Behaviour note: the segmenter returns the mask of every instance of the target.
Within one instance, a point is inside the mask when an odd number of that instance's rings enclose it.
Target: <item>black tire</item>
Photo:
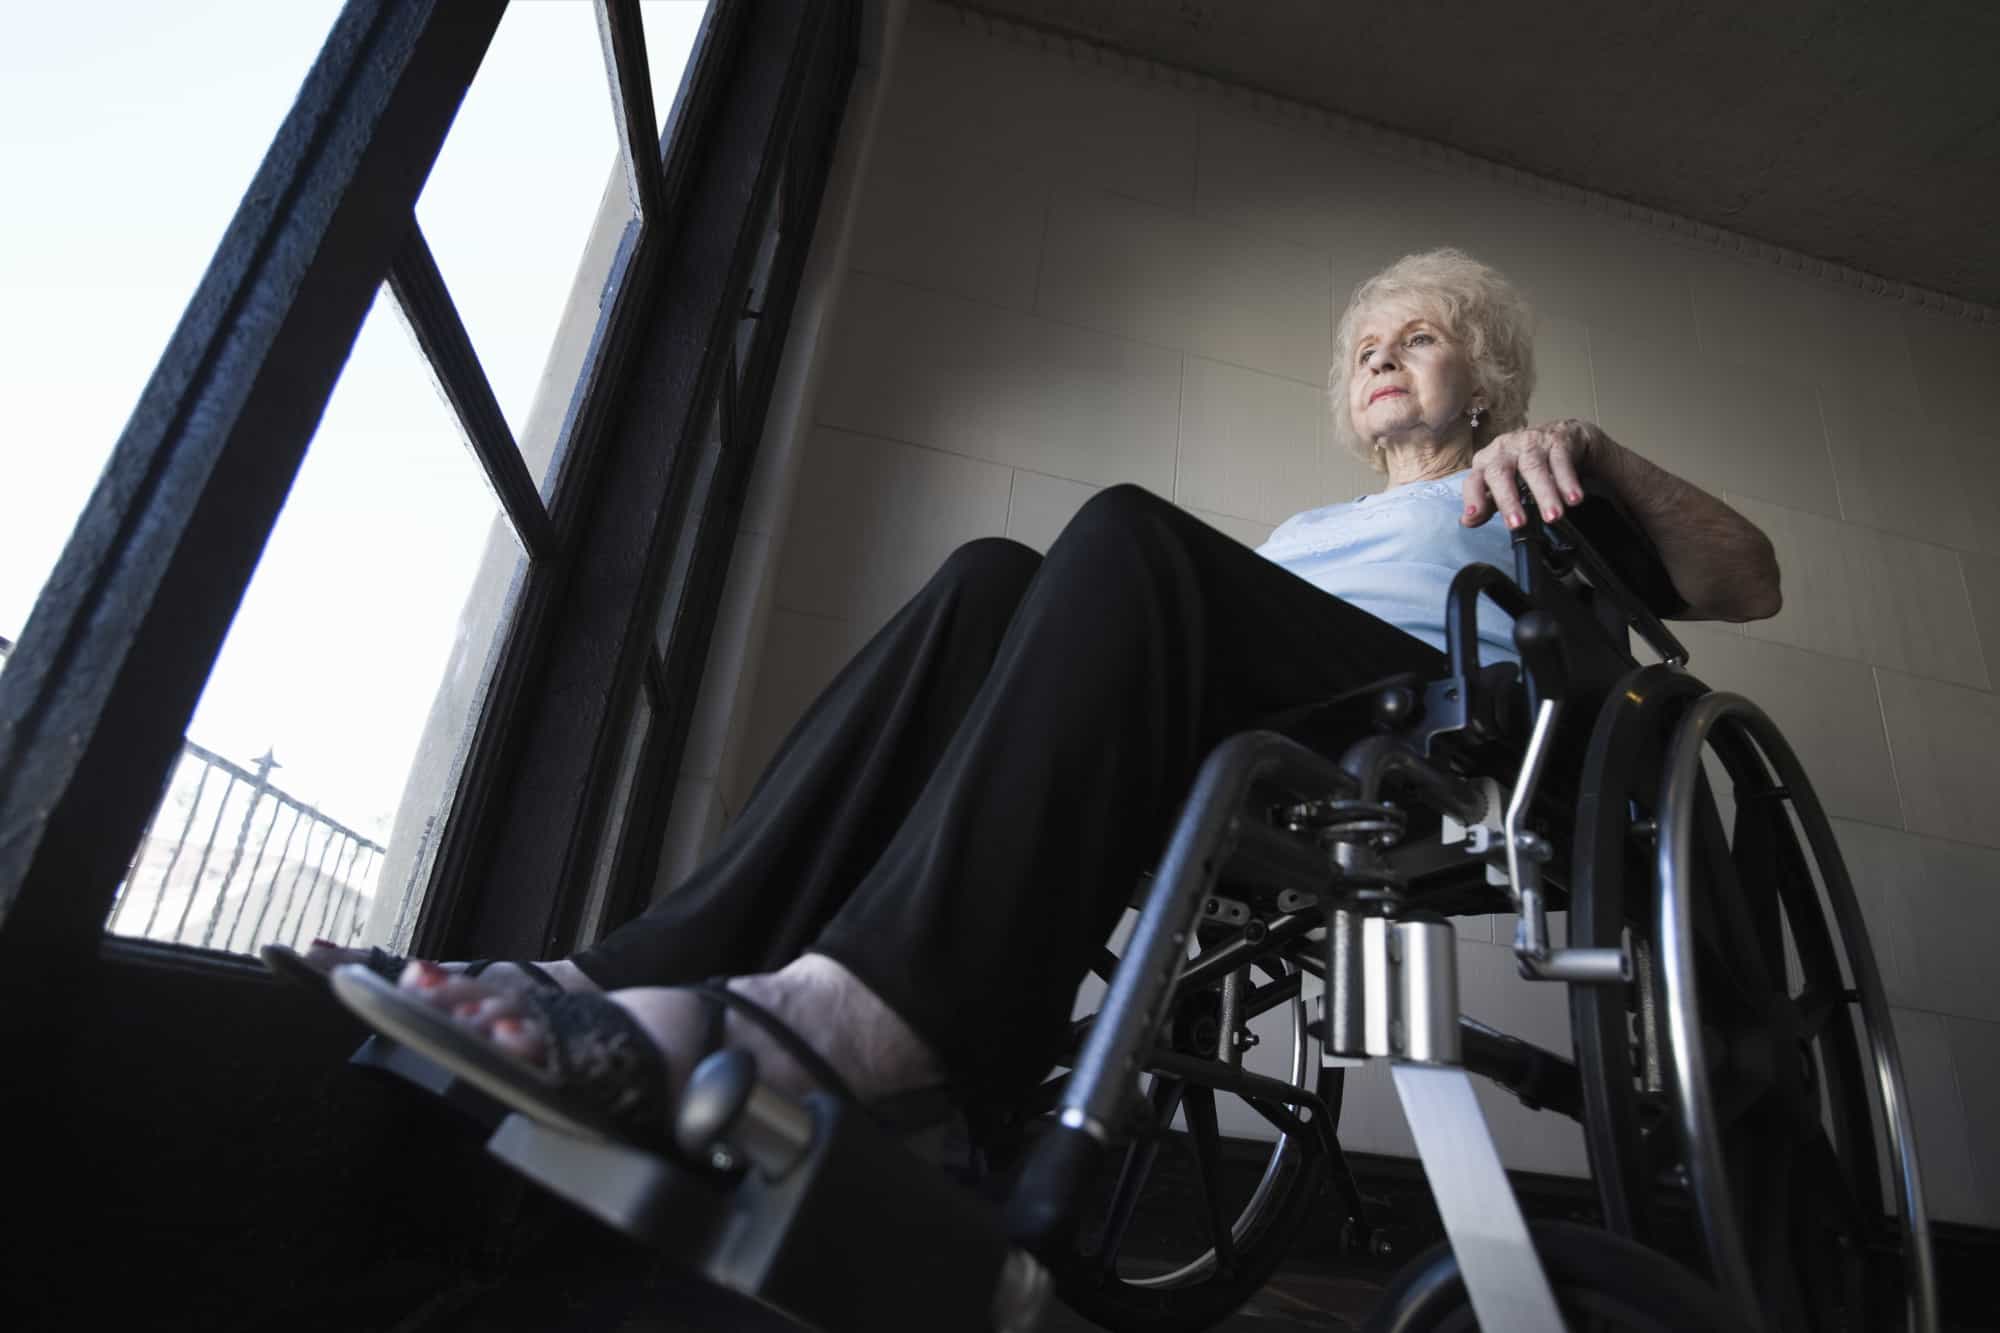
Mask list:
[[[1237,1310],[1269,1281],[1286,1258],[1326,1190],[1328,1160],[1311,1135],[1302,1147],[1296,1138],[1288,1145],[1272,1198],[1237,1238],[1235,1261],[1227,1273],[1214,1272],[1173,1286],[1141,1286],[1127,1273],[1106,1270],[1093,1253],[1078,1251],[1045,1261],[1049,1264],[1059,1297],[1079,1314],[1112,1333],[1191,1333],[1214,1326]],[[1200,1202],[1190,1201],[1199,1218]]]
[[[1747,740],[1718,730],[1711,753],[1721,760],[1737,796],[1735,827],[1727,830],[1705,789],[1694,811],[1696,1000],[1712,1049],[1728,1055],[1711,1073],[1736,1225],[1765,1323],[1775,1331],[1875,1328],[1900,1307],[1899,1284],[1861,1258],[1891,1238],[1883,1216],[1866,1072],[1834,943],[1855,947],[1830,926],[1790,819],[1785,796]],[[1664,1191],[1688,1197],[1682,1108],[1665,1048],[1666,996],[1656,957],[1655,839],[1634,836],[1634,824],[1657,817],[1667,750],[1687,711],[1708,689],[1685,672],[1647,666],[1614,688],[1589,744],[1573,859],[1571,943],[1593,947],[1632,946],[1639,973],[1628,987],[1572,987],[1572,1015],[1585,1098],[1585,1135],[1608,1229],[1652,1246],[1669,1243],[1658,1202]],[[1729,1268],[1728,1238],[1705,1224],[1700,1206],[1692,1209],[1712,1276]],[[1654,1026],[1652,1089],[1640,1059],[1648,1022]]]
[[[1267,1159],[1260,1207],[1239,1174],[1220,1170],[1220,1141],[1212,1111],[1201,1113],[1202,1099],[1236,1095],[1205,1084],[1202,1065],[1183,1063],[1177,1089],[1154,1074],[1152,1128],[1110,1153],[1082,1197],[1073,1241],[1059,1252],[1040,1254],[1064,1303],[1110,1333],[1195,1333],[1223,1320],[1263,1287],[1284,1261],[1334,1178],[1338,1188],[1330,1194],[1350,1213],[1357,1197],[1333,1136],[1342,1090],[1342,1072],[1306,1063],[1306,1085],[1326,1110],[1326,1123],[1286,1134],[1284,1148]],[[1115,1240],[1108,1259],[1101,1243],[1111,1224],[1120,1178],[1128,1170],[1136,1174],[1117,1233],[1122,1238],[1135,1216],[1151,1223],[1156,1236],[1163,1218],[1182,1238],[1172,1258],[1159,1263],[1134,1263]],[[1192,1165],[1193,1187],[1186,1194],[1162,1195],[1165,1173],[1154,1173],[1151,1153],[1177,1155]],[[1217,1214],[1233,1236],[1227,1264],[1216,1261]],[[1184,1104],[1189,1132],[1162,1128]],[[1206,1067],[1221,1081],[1231,1071],[1218,1063]],[[1274,964],[1267,960],[1257,965],[1275,979]],[[995,1164],[1006,1168],[1008,1153],[1002,1148]]]
[[[1600,1229],[1564,1222],[1532,1222],[1530,1236],[1571,1333],[1750,1333],[1751,1326],[1705,1280],[1661,1254]],[[1479,1328],[1457,1262],[1448,1245],[1441,1244],[1421,1254],[1400,1270],[1364,1327],[1364,1333],[1465,1333]]]

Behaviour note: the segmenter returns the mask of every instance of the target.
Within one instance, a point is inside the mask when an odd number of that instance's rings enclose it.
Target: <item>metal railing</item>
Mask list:
[[[140,938],[248,953],[272,941],[295,945],[317,936],[345,944],[359,940],[372,911],[383,846],[269,783],[271,769],[282,766],[268,750],[250,771],[190,741],[184,741],[182,754],[132,858],[106,922],[106,931]],[[163,817],[178,828],[170,846],[159,833]],[[0,667],[13,650],[14,642],[0,635]],[[227,847],[221,840],[233,808],[238,815]],[[205,821],[207,833],[197,839],[196,831]],[[238,881],[248,851],[249,868]]]
[[[298,945],[314,937],[348,943],[360,939],[372,909],[383,846],[270,783],[271,770],[280,765],[269,751],[248,770],[192,742],[184,742],[183,753],[133,857],[105,927],[115,934],[249,953],[269,942]]]

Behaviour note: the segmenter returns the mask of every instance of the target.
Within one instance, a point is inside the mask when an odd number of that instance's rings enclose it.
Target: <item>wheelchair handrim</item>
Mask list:
[[[1657,937],[1665,992],[1671,1075],[1679,1091],[1683,1143],[1705,1232],[1724,1241],[1711,1256],[1726,1289],[1756,1309],[1755,1293],[1738,1237],[1707,1071],[1707,1050],[1697,1005],[1691,894],[1693,808],[1705,748],[1717,727],[1732,727],[1773,765],[1805,832],[1837,922],[1861,1003],[1861,1016],[1874,1064],[1874,1082],[1891,1148],[1891,1168],[1898,1195],[1910,1282],[1906,1300],[1911,1329],[1936,1328],[1934,1261],[1900,1060],[1879,973],[1867,948],[1852,949],[1849,940],[1867,939],[1859,905],[1822,808],[1793,751],[1764,712],[1739,695],[1714,692],[1697,700],[1683,719],[1670,745],[1659,812]]]

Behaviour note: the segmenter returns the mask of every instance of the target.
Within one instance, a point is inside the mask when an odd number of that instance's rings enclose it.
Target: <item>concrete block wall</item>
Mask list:
[[[1772,535],[1786,571],[1785,612],[1755,626],[1687,626],[1697,673],[1763,703],[1804,753],[1853,863],[1890,984],[1937,1217],[1999,1225],[2000,997],[1985,956],[2000,938],[2000,821],[1992,814],[2000,704],[2000,328],[1826,279],[1793,258],[1744,255],[1691,227],[1674,228],[1263,98],[926,3],[912,6],[886,86],[800,445],[763,458],[705,701],[677,811],[681,867],[738,811],[766,756],[824,682],[956,544],[1001,533],[1043,549],[1095,488],[1139,482],[1252,545],[1292,512],[1377,488],[1380,479],[1330,446],[1322,391],[1335,317],[1354,283],[1408,251],[1452,243],[1501,267],[1526,291],[1540,315],[1535,418],[1592,417],[1628,446],[1728,499]],[[1462,982],[1468,1013],[1562,1050],[1569,1046],[1561,989],[1518,982],[1506,947],[1510,920],[1461,922]],[[1585,1156],[1574,1126],[1482,1091],[1510,1164],[1581,1175]],[[1413,1152],[1384,1073],[1352,1079],[1342,1137],[1357,1150]]]

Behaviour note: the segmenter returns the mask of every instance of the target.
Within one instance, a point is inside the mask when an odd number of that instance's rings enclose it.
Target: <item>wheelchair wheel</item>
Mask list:
[[[1707,1282],[1662,1255],[1604,1231],[1571,1223],[1535,1222],[1529,1227],[1536,1250],[1570,1329],[1626,1333],[1674,1333],[1694,1329],[1723,1333],[1747,1333],[1749,1326]],[[1448,1245],[1441,1244],[1419,1255],[1399,1272],[1365,1326],[1366,1333],[1468,1333],[1478,1327],[1458,1265]]]
[[[1639,975],[1630,989],[1572,989],[1586,1100],[1586,1134],[1609,1222],[1643,1240],[1659,1238],[1649,1196],[1661,1177],[1685,1185],[1708,1264],[1722,1290],[1774,1329],[1879,1328],[1907,1318],[1914,1328],[1933,1327],[1931,1257],[1887,1006],[1848,878],[1823,812],[1792,752],[1762,713],[1736,696],[1711,694],[1684,673],[1646,667],[1618,689],[1593,738],[1584,787],[1596,800],[1579,827],[1572,932],[1577,944],[1614,945],[1628,932]],[[1898,1239],[1885,1226],[1870,1095],[1883,1110],[1904,1234]],[[1735,829],[1726,832],[1703,773],[1704,750],[1722,762],[1735,801]],[[1905,1261],[1901,1280],[1872,1261],[1872,1253],[1900,1248]],[[1796,817],[1820,874],[1816,884],[1792,818]],[[1869,1039],[1874,1068],[1863,1066],[1861,1033]]]
[[[1145,1122],[1122,1153],[1113,1153],[1081,1204],[1075,1241],[1064,1254],[1044,1255],[1064,1303],[1111,1333],[1170,1333],[1207,1328],[1229,1315],[1265,1284],[1286,1256],[1328,1181],[1332,1123],[1283,1125],[1253,1186],[1242,1172],[1226,1170],[1217,1104],[1233,1097],[1265,1115],[1316,1115],[1302,1103],[1261,1107],[1225,1087],[1232,1068],[1218,1061],[1187,1058],[1189,1053],[1214,1051],[1213,989],[1178,998],[1171,1033],[1179,1060],[1148,1075]],[[1337,1119],[1341,1087],[1340,1070],[1322,1070],[1306,1028],[1305,1005],[1294,987],[1289,999],[1289,1086],[1312,1093]],[[1298,974],[1290,961],[1269,957],[1252,966],[1273,984],[1287,987]],[[1175,1173],[1161,1168],[1177,1156],[1192,1171]],[[1344,1193],[1353,1194],[1343,1163],[1338,1164]],[[1171,1129],[1177,1112],[1188,1128]]]

